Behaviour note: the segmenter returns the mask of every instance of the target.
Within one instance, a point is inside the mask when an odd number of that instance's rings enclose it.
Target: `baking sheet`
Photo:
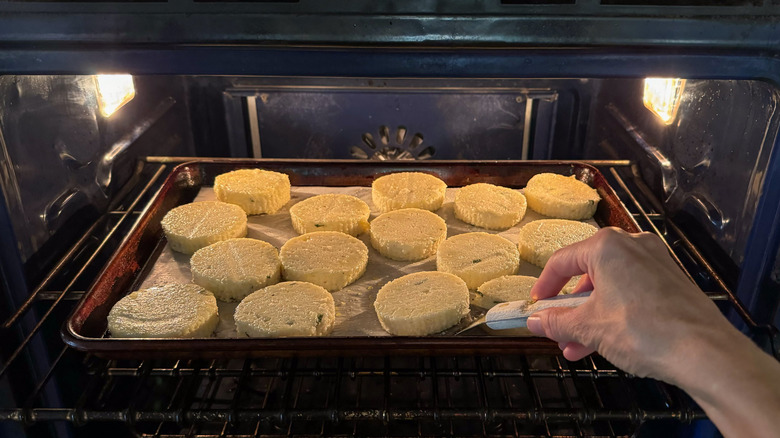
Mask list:
[[[348,192],[370,201],[370,185],[377,177],[390,173],[407,171],[432,173],[454,188],[480,182],[520,189],[536,174],[547,172],[571,175],[595,188],[602,198],[593,220],[602,226],[617,226],[629,232],[641,231],[637,224],[598,169],[587,163],[567,161],[398,161],[338,160],[201,158],[175,167],[166,178],[111,258],[62,327],[62,339],[71,347],[110,359],[163,357],[178,358],[236,358],[279,356],[449,355],[502,354],[511,351],[520,354],[551,354],[559,351],[557,344],[545,338],[504,336],[432,336],[410,337],[391,336],[380,329],[372,308],[375,294],[384,282],[413,270],[435,269],[434,258],[413,264],[388,261],[373,251],[366,275],[358,282],[336,294],[340,303],[339,328],[333,337],[264,338],[231,338],[230,322],[226,321],[219,329],[220,337],[192,339],[168,338],[106,338],[107,315],[117,301],[143,283],[147,285],[174,280],[189,281],[187,257],[167,250],[160,222],[166,213],[177,206],[213,195],[210,188],[216,175],[243,168],[260,168],[285,173],[290,177],[294,198],[288,206],[305,197],[324,192]],[[289,226],[286,207],[275,215],[250,217],[250,237],[265,238],[278,247],[295,234],[289,227],[285,233],[274,236],[271,230],[279,231]],[[463,223],[453,217],[452,202],[455,189],[450,189],[445,206],[438,211],[450,225],[450,235],[483,230]],[[522,223],[504,232],[496,232],[515,242],[520,225],[541,217],[530,211]],[[520,267],[520,274],[539,275],[539,269],[524,263]],[[166,260],[176,262],[165,269],[161,269]],[[228,309],[222,315],[229,316],[232,312]]]
[[[336,320],[334,329],[330,336],[344,337],[390,336],[380,325],[373,307],[378,290],[389,281],[410,273],[436,270],[436,255],[417,262],[404,262],[391,260],[381,255],[371,246],[368,232],[356,236],[365,243],[369,250],[369,260],[365,274],[354,283],[333,293],[336,309]],[[289,239],[299,235],[292,227],[289,210],[292,205],[312,196],[328,193],[346,194],[358,197],[371,207],[370,222],[380,214],[373,205],[370,187],[329,187],[315,186],[297,187],[291,188],[291,201],[274,214],[248,216],[248,238],[260,239],[270,243],[278,249]],[[141,284],[141,289],[172,283],[187,283],[191,281],[188,255],[172,251],[167,243]],[[457,188],[447,188],[443,206],[435,212],[446,221],[448,238],[458,234],[480,231],[499,235],[517,244],[519,231],[522,226],[534,220],[550,218],[527,209],[524,219],[511,228],[502,231],[480,228],[461,221],[454,216],[453,201]],[[233,316],[237,303],[218,302],[220,321],[214,335],[219,338],[237,338]],[[541,269],[521,259],[518,275],[527,275],[537,277],[541,273]],[[202,186],[194,201],[216,200],[211,186]],[[592,219],[586,222],[598,227],[597,223]]]

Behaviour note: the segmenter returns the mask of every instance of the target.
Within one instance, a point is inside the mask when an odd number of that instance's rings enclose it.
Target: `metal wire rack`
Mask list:
[[[598,356],[571,363],[560,356],[529,356],[517,355],[438,357],[276,358],[237,360],[105,360],[67,348],[58,337],[58,327],[126,234],[178,159],[171,157],[149,157],[142,162],[117,203],[86,232],[30,294],[29,299],[3,325],[4,331],[23,330],[21,342],[11,347],[0,369],[0,382],[8,382],[25,369],[23,363],[32,344],[40,341],[58,351],[23,401],[0,403],[0,421],[13,423],[33,437],[56,433],[82,436],[201,437],[324,436],[510,436],[626,436],[657,420],[671,420],[675,424],[688,424],[706,416],[680,389],[655,381],[627,375]],[[591,162],[601,169],[642,228],[660,235],[688,275],[715,301],[737,313],[753,331],[770,331],[755,324],[727,285],[679,227],[668,221],[634,166],[628,161]],[[25,330],[21,323],[30,314],[38,321]]]

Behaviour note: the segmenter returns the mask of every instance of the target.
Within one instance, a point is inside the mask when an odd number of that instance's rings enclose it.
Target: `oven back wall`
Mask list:
[[[599,81],[562,79],[505,79],[337,78],[245,77],[223,78],[224,83],[213,77],[193,77],[188,81],[206,91],[224,85],[224,98],[231,155],[273,158],[342,159],[500,159],[534,159],[571,158],[581,155],[585,126],[590,98]]]

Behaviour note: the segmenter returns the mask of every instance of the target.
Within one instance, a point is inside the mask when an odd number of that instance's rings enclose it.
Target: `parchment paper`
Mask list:
[[[383,257],[371,246],[368,232],[358,236],[369,249],[369,260],[365,274],[353,284],[333,293],[336,309],[336,324],[331,336],[350,337],[391,336],[381,328],[373,307],[377,291],[386,283],[401,276],[415,272],[436,270],[436,255],[417,262],[398,262]],[[249,216],[247,237],[267,241],[279,249],[288,239],[298,236],[292,227],[288,210],[293,204],[312,196],[328,193],[338,193],[356,196],[366,202],[371,208],[370,222],[380,214],[373,206],[370,187],[292,187],[290,202],[274,214]],[[189,263],[190,256],[173,251],[166,245],[141,285],[141,289],[171,283],[191,282]],[[436,213],[446,221],[448,237],[464,233],[478,231],[501,235],[517,245],[519,229],[530,221],[549,218],[528,209],[523,220],[511,228],[503,231],[489,230],[467,224],[456,218],[453,209],[453,200],[457,188],[447,188],[444,204]],[[237,303],[218,302],[220,320],[215,336],[223,338],[237,337],[233,315]],[[540,276],[541,269],[521,259],[518,275]],[[216,200],[212,187],[202,187],[194,201]],[[588,223],[599,226],[591,219]]]

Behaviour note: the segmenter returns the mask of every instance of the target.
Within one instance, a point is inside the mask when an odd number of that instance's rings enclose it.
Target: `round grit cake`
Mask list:
[[[437,270],[454,274],[465,281],[469,289],[476,289],[485,282],[504,275],[511,275],[516,273],[519,267],[519,254],[516,246],[508,240],[500,236],[482,232],[475,232],[452,236],[440,244],[437,254]]]
[[[416,272],[396,279],[384,285],[378,292],[374,305],[380,324],[389,334],[404,336],[422,336],[440,332],[458,323],[469,311],[469,291],[464,281],[452,274],[440,272]]]
[[[234,318],[239,336],[256,337],[286,337],[309,336],[325,336],[332,332],[335,321],[335,306],[333,296],[324,288],[308,282],[292,281],[275,284],[254,292],[240,302],[235,311]]]
[[[336,291],[350,284],[362,276],[365,271],[368,260],[368,250],[365,244],[358,239],[343,233],[332,231],[320,231],[305,234],[288,240],[282,247],[280,251],[280,258],[282,263],[283,275],[286,280],[306,281],[323,287],[329,291]]]
[[[518,275],[507,275],[493,279],[482,284],[476,291],[472,299],[472,304],[488,310],[497,304],[514,301],[525,300],[532,300],[530,293],[533,286],[537,280],[537,277]],[[574,289],[581,276],[574,276],[562,287],[561,294],[568,294]]]
[[[456,192],[454,203],[455,216],[462,221],[482,228],[498,230],[510,228],[517,223],[524,217],[526,210],[526,198],[519,192],[506,187],[483,183],[478,183],[463,187]]]
[[[529,208],[541,214],[556,218],[575,220],[589,219],[595,214],[600,197],[595,189],[585,183],[578,180],[573,175],[568,177],[551,173],[542,173],[532,177],[525,188],[524,192]]]
[[[112,337],[119,338],[187,338],[210,337],[219,320],[216,299],[211,293],[198,285],[190,284],[170,284],[133,292],[119,300],[108,313],[108,329]]]
[[[365,202],[356,197],[344,194],[324,194],[308,198],[297,203],[290,208],[290,213],[292,225],[296,232],[303,234],[316,231],[336,231],[355,236],[368,230],[369,226],[368,220],[370,213],[370,208]]]
[[[276,248],[269,243],[260,240],[245,238],[237,238],[218,242],[196,251],[191,258],[190,264],[193,282],[205,288],[214,294],[216,298],[222,301],[240,301],[254,291],[279,282],[281,275],[281,263]]]
[[[440,243],[446,239],[447,229],[445,221],[438,215],[429,211],[415,208],[407,208],[384,213],[372,221],[370,225],[370,238],[372,246],[382,255],[393,260],[406,261],[415,261],[424,259],[435,254]]]
[[[519,241],[518,248],[523,259],[539,267],[543,268],[554,252],[564,247],[589,238],[597,232],[597,228],[587,223],[561,219],[545,219],[529,222],[520,229],[518,236]]]
[[[472,300],[472,304],[485,309],[489,309],[498,304],[506,302],[524,300],[528,301],[532,300],[530,295],[531,289],[537,280],[537,277],[514,275],[509,276],[503,276],[486,282],[478,288]],[[533,336],[535,335],[526,328],[519,328],[499,330],[490,329],[487,325],[483,325],[481,329],[488,334],[496,336]],[[581,276],[576,276],[571,279],[563,288],[561,294],[568,294],[574,287]]]
[[[432,175],[416,172],[404,172],[385,175],[375,180],[372,184],[372,202],[382,213],[405,208],[418,208],[431,211],[439,209],[443,204],[447,185],[442,180]]]
[[[531,300],[530,294],[531,288],[538,278],[529,276],[512,275],[501,277],[485,282],[478,288],[472,301],[474,305],[485,309],[489,309],[500,303],[523,300]],[[486,324],[481,327],[487,334],[498,336],[534,336],[527,328],[520,328],[501,330],[496,330],[490,329]]]
[[[477,290],[472,301],[474,305],[487,309],[491,308],[497,304],[514,301],[523,300],[531,300],[530,293],[532,287],[537,279],[536,277],[519,275],[506,275],[488,281],[482,284]]]
[[[222,240],[247,236],[247,222],[246,213],[239,207],[235,205],[218,201],[203,201],[182,205],[171,210],[164,216],[161,222],[161,226],[172,249],[185,254],[191,254],[199,249]]]
[[[218,200],[240,206],[248,215],[264,214],[273,214],[290,200],[290,193],[291,187],[288,175],[282,173],[257,169],[240,169],[216,176],[214,184],[214,191]]]

